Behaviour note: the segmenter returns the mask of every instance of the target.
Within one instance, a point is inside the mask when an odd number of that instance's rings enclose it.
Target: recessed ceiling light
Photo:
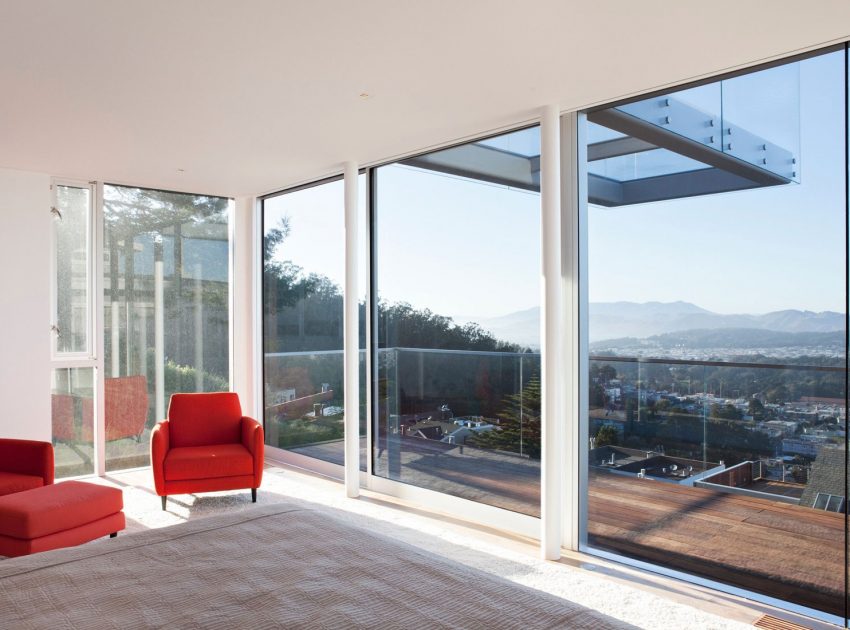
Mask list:
[[[360,98],[366,99],[370,98],[371,95],[370,94],[366,92],[363,92],[359,94]]]
[[[176,169],[178,173],[184,173],[185,171],[185,170],[181,168],[177,168],[179,169]]]

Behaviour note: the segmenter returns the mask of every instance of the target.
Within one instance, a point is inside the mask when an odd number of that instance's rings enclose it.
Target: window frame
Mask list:
[[[698,587],[704,587],[775,607],[810,618],[846,627],[847,618],[710,578],[706,578],[661,564],[640,560],[594,546],[588,542],[588,492],[589,488],[586,440],[588,433],[589,366],[588,313],[589,308],[587,275],[588,261],[588,207],[586,142],[588,115],[598,111],[666,95],[680,91],[838,52],[844,52],[846,72],[850,61],[850,41],[824,46],[798,54],[791,54],[763,63],[757,63],[729,72],[720,72],[700,79],[649,90],[626,98],[593,105],[562,115],[562,133],[567,116],[576,116],[571,130],[580,140],[573,157],[578,161],[572,173],[562,170],[563,179],[578,176],[576,200],[563,199],[561,204],[576,203],[579,210],[565,229],[577,229],[579,294],[571,306],[579,312],[578,328],[570,332],[578,337],[579,352],[569,358],[570,369],[578,374],[578,392],[573,383],[565,388],[580,401],[580,407],[571,409],[567,439],[575,439],[579,445],[575,460],[564,474],[574,475],[578,482],[574,487],[564,486],[567,496],[574,492],[572,499],[578,515],[572,532],[566,524],[562,535],[567,542],[574,535],[577,544],[570,548],[592,558],[598,558],[658,575]],[[845,147],[845,215],[850,217],[850,173],[847,169],[850,159],[848,139],[844,137]],[[845,82],[845,99],[850,93],[850,73]],[[845,499],[837,512],[847,514],[848,503]],[[850,366],[850,351],[845,356],[845,377]],[[844,136],[850,135],[850,118],[845,121]],[[845,530],[845,546],[850,545],[850,530]],[[845,434],[844,449],[848,448],[850,434]],[[850,249],[845,254],[845,263],[850,265]],[[845,399],[845,410],[850,409],[850,399]],[[850,247],[850,237],[845,237],[845,247]],[[850,597],[850,589],[845,589],[845,599]],[[845,309],[845,317],[850,319],[850,310]],[[845,388],[845,395],[850,396],[850,388]],[[850,301],[850,289],[844,297]],[[845,117],[849,111],[845,102]]]
[[[98,356],[96,338],[96,291],[98,284],[95,279],[98,245],[96,229],[99,201],[97,182],[70,179],[52,178],[50,186],[51,192],[51,209],[52,219],[50,237],[50,301],[51,365],[55,367],[94,367]],[[89,191],[89,198],[87,224],[86,296],[87,320],[85,324],[86,334],[86,348],[81,351],[59,351],[58,342],[61,333],[59,318],[59,299],[58,222],[63,220],[58,205],[58,187],[83,189]]]

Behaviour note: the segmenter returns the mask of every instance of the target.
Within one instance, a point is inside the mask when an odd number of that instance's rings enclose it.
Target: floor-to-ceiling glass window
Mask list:
[[[539,339],[540,259],[539,128],[533,127],[390,164],[373,170],[373,311],[374,315],[373,472],[378,476],[531,515],[539,516],[540,450],[540,368]]]
[[[343,303],[345,265],[344,234],[344,181],[338,178],[268,197],[263,200],[263,336],[265,437],[268,445],[339,465],[344,463]],[[365,406],[365,328],[361,327],[361,404]],[[365,466],[365,413],[361,412],[362,462]],[[365,176],[359,176],[361,208],[365,206]],[[361,314],[365,316],[365,298],[360,295]],[[366,289],[365,275],[359,284]]]
[[[51,388],[52,437],[56,477],[65,477],[94,473],[93,453],[94,449],[93,434],[96,362],[92,334],[92,262],[93,258],[92,227],[94,200],[94,189],[90,183],[53,182],[53,306],[52,329],[53,334]]]
[[[229,274],[230,246],[228,225],[232,202],[225,198],[110,185],[103,186],[103,278],[105,351],[104,362],[106,470],[112,470],[149,464],[149,433],[155,422],[164,419],[172,392],[228,391],[230,387],[229,352]]]
[[[843,618],[845,597],[846,309],[847,290],[845,52],[840,50],[691,88],[589,112],[586,121],[587,268],[589,365],[583,414],[587,520],[586,547],[682,572]]]

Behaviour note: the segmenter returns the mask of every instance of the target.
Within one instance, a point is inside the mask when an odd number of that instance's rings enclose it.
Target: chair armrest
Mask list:
[[[264,432],[262,426],[255,419],[248,417],[241,417],[241,439],[243,446],[252,454],[254,466],[255,488],[260,486],[262,479],[264,460]]]
[[[42,477],[44,485],[51,485],[54,481],[54,453],[51,442],[11,439],[0,439],[0,470],[8,472],[38,476]]]
[[[155,489],[159,496],[165,496],[164,462],[165,458],[170,448],[170,433],[168,420],[163,420],[154,427],[151,433],[150,452],[151,450],[151,467],[153,472]]]

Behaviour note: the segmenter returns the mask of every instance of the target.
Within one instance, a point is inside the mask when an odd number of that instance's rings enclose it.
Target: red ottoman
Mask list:
[[[81,544],[106,535],[114,536],[126,526],[123,511],[123,495],[121,489],[77,481],[67,481],[0,497],[0,556],[18,556]]]

